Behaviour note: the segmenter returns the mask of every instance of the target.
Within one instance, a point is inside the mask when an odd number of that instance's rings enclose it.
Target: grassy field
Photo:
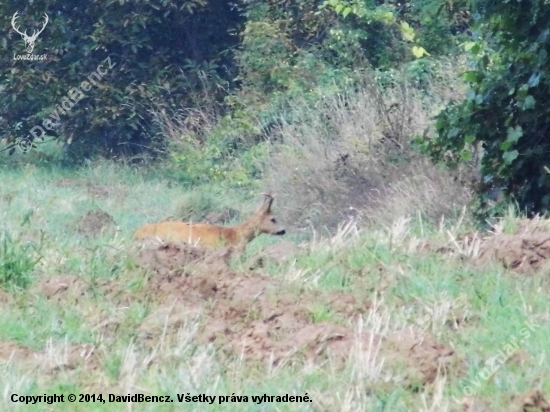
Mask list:
[[[0,388],[2,410],[37,411],[47,410],[324,411],[548,411],[549,406],[539,395],[550,392],[548,271],[543,268],[527,273],[504,267],[500,258],[477,262],[484,243],[471,242],[472,230],[464,220],[443,221],[438,225],[396,216],[393,225],[344,225],[331,234],[289,230],[284,239],[264,235],[250,244],[246,255],[226,263],[223,258],[181,246],[142,251],[130,235],[141,225],[170,218],[198,221],[213,219],[231,224],[243,221],[260,202],[259,190],[230,191],[215,185],[186,189],[148,172],[107,163],[99,163],[71,171],[39,166],[2,166],[0,173]],[[170,397],[171,403],[109,403],[109,396],[138,394]],[[11,401],[13,396],[64,395],[64,403],[34,405]],[[520,231],[523,222],[512,214],[501,223],[502,237]],[[308,402],[280,402],[263,396],[307,396]],[[104,401],[78,403],[79,394],[102,395]],[[178,395],[214,397],[211,405],[202,398],[178,401]],[[77,394],[77,403],[67,401],[68,394]],[[284,241],[283,253],[271,254]],[[545,221],[538,230],[546,234]]]

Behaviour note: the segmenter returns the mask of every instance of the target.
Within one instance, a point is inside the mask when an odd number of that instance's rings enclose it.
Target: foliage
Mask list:
[[[181,107],[194,108],[223,103],[222,121],[214,134],[214,146],[242,147],[247,150],[262,140],[264,129],[272,127],[282,116],[291,121],[289,102],[298,97],[313,102],[328,95],[344,92],[357,83],[358,73],[367,66],[388,70],[427,54],[448,53],[447,38],[458,24],[456,16],[468,6],[466,0],[457,2],[430,0],[402,4],[393,0],[376,1],[342,0],[243,0],[233,3],[216,0],[141,1],[101,0],[84,4],[74,1],[38,0],[24,6],[9,2],[0,4],[1,22],[9,28],[11,16],[18,10],[22,28],[34,29],[40,26],[42,13],[47,12],[51,19],[36,43],[35,53],[48,55],[46,60],[34,61],[13,60],[12,56],[23,52],[23,41],[12,29],[0,36],[0,69],[7,75],[1,87],[0,139],[11,141],[26,137],[33,139],[32,128],[37,136],[57,136],[67,144],[65,152],[80,158],[100,154],[110,156],[136,153],[148,148],[165,148],[166,138],[151,121],[150,111],[177,112]],[[90,90],[83,90],[82,85],[101,63],[108,66],[107,57],[112,65]]]
[[[363,47],[368,56],[370,62],[376,67],[387,67],[396,62],[406,60],[403,50],[404,42],[414,43],[411,50],[416,58],[424,57],[430,54],[421,46],[428,45],[432,53],[448,55],[454,43],[454,34],[458,34],[466,30],[469,25],[468,1],[453,2],[441,0],[429,0],[407,3],[392,0],[380,1],[350,0],[326,0],[325,5],[330,7],[345,19],[349,16],[355,17],[348,26],[355,25],[356,36],[364,41]],[[402,38],[398,37],[399,31]]]
[[[19,12],[21,27],[34,28],[33,23],[40,24],[44,13],[49,15],[50,21],[38,40],[33,53],[47,56],[45,60],[29,61],[12,59],[12,55],[23,53],[23,44],[19,35],[12,30],[0,36],[0,70],[5,73],[0,100],[2,116],[0,120],[1,138],[14,139],[31,136],[28,131],[37,125],[49,133],[59,134],[65,142],[72,143],[73,150],[85,156],[98,152],[107,155],[135,152],[152,143],[147,111],[156,103],[174,107],[194,103],[188,98],[199,93],[213,90],[219,100],[224,95],[222,87],[235,76],[231,55],[226,51],[238,41],[229,31],[239,26],[242,16],[227,3],[220,0],[205,0],[175,1],[147,0],[136,2],[113,0],[101,0],[83,4],[77,1],[39,0],[25,5],[8,2],[0,3],[0,21],[3,27],[10,27],[10,20],[15,12]],[[91,74],[98,71],[98,67],[104,74],[88,91],[83,84]],[[35,129],[37,136],[43,136],[41,129]],[[85,95],[80,101],[78,90]]]
[[[465,47],[472,55],[471,67],[464,77],[471,87],[464,102],[450,106],[437,117],[438,138],[424,142],[424,146],[434,159],[445,159],[451,163],[471,159],[474,146],[482,143],[484,151],[481,166],[482,180],[480,185],[481,207],[486,208],[500,192],[504,201],[514,198],[522,209],[531,214],[548,211],[550,207],[550,172],[548,165],[550,142],[547,132],[550,126],[548,97],[550,90],[548,58],[550,50],[550,32],[546,26],[550,15],[550,5],[545,1],[518,1],[496,2],[487,0],[478,2],[479,12],[483,18],[478,27],[480,33],[475,42],[466,43]]]
[[[421,0],[407,3],[399,10],[399,16],[413,27],[417,31],[419,44],[428,45],[430,53],[438,55],[442,54],[457,53],[457,43],[469,29],[472,23],[471,13],[472,1],[468,0]]]

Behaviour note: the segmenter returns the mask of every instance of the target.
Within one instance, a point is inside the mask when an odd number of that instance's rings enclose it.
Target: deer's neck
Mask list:
[[[259,232],[258,228],[256,223],[251,219],[236,227],[235,228],[239,239],[239,243],[243,243],[246,244],[252,241],[256,237],[258,236]]]

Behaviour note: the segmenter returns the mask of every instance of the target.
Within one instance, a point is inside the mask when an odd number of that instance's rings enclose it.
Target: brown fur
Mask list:
[[[144,239],[148,237],[156,237],[165,242],[184,242],[208,248],[216,248],[230,246],[243,250],[249,242],[259,235],[263,233],[275,235],[283,235],[286,231],[279,226],[272,213],[271,208],[274,199],[271,195],[266,195],[267,199],[257,212],[249,220],[238,226],[228,228],[205,224],[191,224],[180,222],[163,222],[156,224],[147,225],[138,230],[134,233],[134,237],[138,239]]]

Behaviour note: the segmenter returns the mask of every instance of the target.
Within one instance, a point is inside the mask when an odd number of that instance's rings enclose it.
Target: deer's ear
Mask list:
[[[269,194],[263,194],[267,197],[266,198],[263,205],[261,206],[260,211],[260,212],[265,213],[269,213],[271,210],[271,208],[274,198],[275,197]]]

